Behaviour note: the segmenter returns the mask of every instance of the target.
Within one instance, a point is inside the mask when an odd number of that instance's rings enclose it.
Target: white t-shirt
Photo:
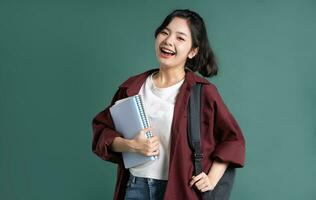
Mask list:
[[[153,74],[151,74],[146,80],[142,86],[139,93],[144,101],[144,105],[146,113],[149,119],[150,124],[153,128],[152,133],[157,135],[160,140],[160,144],[159,155],[157,160],[149,161],[144,164],[133,167],[129,169],[132,175],[142,177],[164,180],[168,180],[169,161],[170,147],[171,124],[172,124],[175,100],[181,86],[184,81],[184,79],[173,85],[165,88],[159,88],[155,86],[152,78]]]

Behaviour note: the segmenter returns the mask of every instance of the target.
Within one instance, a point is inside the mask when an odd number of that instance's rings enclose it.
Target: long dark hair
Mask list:
[[[207,77],[211,77],[217,75],[218,70],[218,66],[216,61],[215,56],[211,47],[208,40],[206,28],[203,20],[201,16],[195,12],[188,9],[182,10],[178,9],[172,11],[164,20],[162,24],[156,29],[154,36],[156,38],[159,33],[171,22],[173,18],[177,17],[181,18],[186,19],[191,32],[192,38],[192,48],[199,47],[198,53],[191,59],[187,58],[185,66],[193,71],[198,71],[202,76]]]

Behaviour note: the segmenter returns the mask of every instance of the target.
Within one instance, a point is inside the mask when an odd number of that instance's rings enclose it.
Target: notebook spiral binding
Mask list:
[[[140,95],[138,95],[135,97],[137,106],[140,113],[142,122],[144,126],[144,128],[145,128],[149,127],[149,123],[146,114],[145,116],[144,106],[141,98]],[[146,135],[148,139],[152,137],[152,133],[153,132],[149,131],[145,133],[147,134]]]
[[[140,95],[136,95],[135,98],[138,109],[140,112],[142,122],[144,126],[144,128],[148,128],[149,126],[149,122],[147,117],[145,113],[144,105],[142,99]],[[151,138],[153,136],[152,131],[148,131],[147,133],[146,131],[146,135],[147,139]],[[155,159],[157,159],[157,156],[154,156]]]

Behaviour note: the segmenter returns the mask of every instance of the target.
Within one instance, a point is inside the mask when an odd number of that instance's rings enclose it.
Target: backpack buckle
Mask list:
[[[202,160],[203,158],[204,157],[202,153],[194,153],[194,156],[195,160]]]

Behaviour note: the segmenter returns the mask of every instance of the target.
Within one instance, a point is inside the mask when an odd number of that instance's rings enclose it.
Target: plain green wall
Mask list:
[[[316,175],[316,77],[316,54],[316,1],[248,1],[244,0],[236,1],[146,1],[142,0],[126,1],[79,0],[75,1],[0,1],[0,200],[71,200],[112,199],[115,182],[116,166],[100,159],[91,152],[92,131],[91,120],[100,111],[109,104],[112,96],[120,83],[130,76],[157,66],[154,49],[154,30],[173,8],[189,8],[198,12],[204,19],[208,29],[209,38],[219,60],[220,66],[220,75],[211,80],[217,85],[227,105],[239,123],[245,135],[247,144],[246,168],[239,170],[231,200],[279,200],[316,199],[315,181]]]

